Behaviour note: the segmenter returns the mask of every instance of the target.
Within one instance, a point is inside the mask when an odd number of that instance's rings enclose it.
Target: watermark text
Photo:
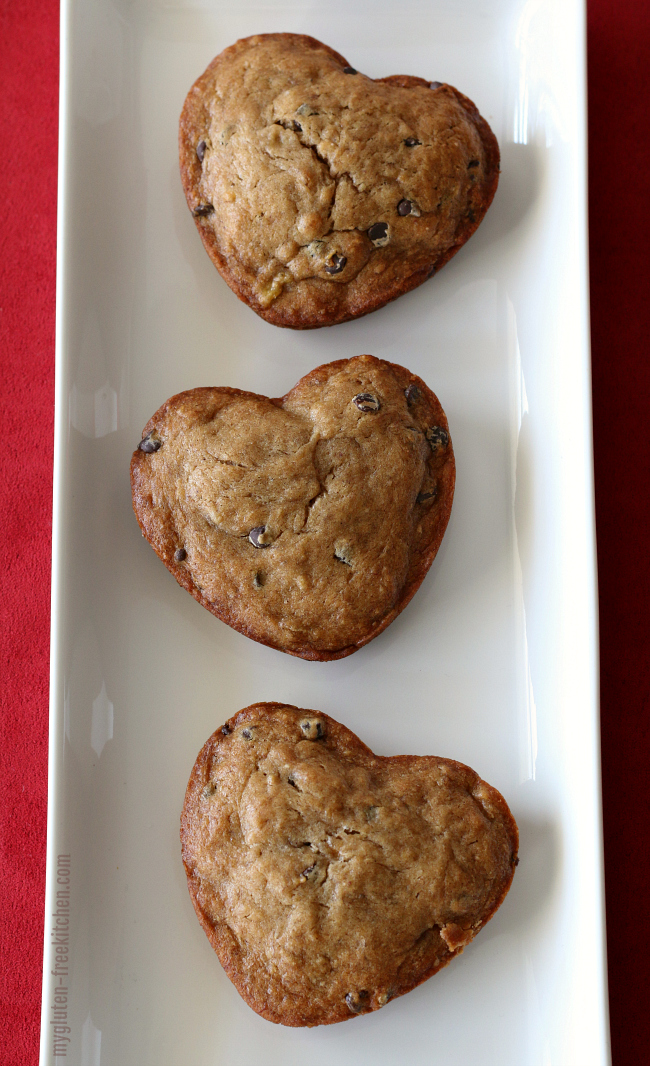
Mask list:
[[[70,1044],[70,1028],[67,1023],[68,1019],[70,918],[70,885],[71,855],[57,855],[54,896],[55,908],[51,916],[51,944],[53,948],[54,968],[51,973],[55,979],[53,985],[53,1001],[50,1006],[53,1047],[53,1053],[55,1057],[65,1058]]]

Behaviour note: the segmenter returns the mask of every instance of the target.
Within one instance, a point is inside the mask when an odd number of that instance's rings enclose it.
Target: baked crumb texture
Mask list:
[[[410,601],[435,557],[451,513],[456,467],[447,420],[439,401],[422,380],[400,366],[366,355],[321,366],[302,379],[283,399],[273,399],[229,388],[198,388],[169,399],[147,424],[131,462],[133,505],[142,532],[179,583],[213,614],[252,639],[306,659],[336,659],[352,653],[382,631]]]
[[[249,1005],[266,1019],[294,1027],[334,1023],[377,1009],[423,982],[462,951],[499,907],[509,888],[517,861],[518,831],[504,798],[468,767],[447,759],[416,756],[377,757],[352,732],[323,713],[265,702],[245,708],[214,733],[198,756],[188,786],[181,819],[182,856],[196,914],[231,981]]]
[[[187,201],[208,254],[232,290],[268,322],[299,329],[335,324],[368,313],[422,283],[449,260],[477,229],[495,194],[500,169],[497,139],[472,102],[450,85],[400,75],[374,80],[353,69],[342,56],[310,37],[296,34],[267,34],[242,39],[218,55],[188,93],[180,120],[180,169]]]

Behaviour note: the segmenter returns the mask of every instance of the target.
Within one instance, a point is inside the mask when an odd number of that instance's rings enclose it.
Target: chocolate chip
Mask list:
[[[517,867],[519,864],[519,857],[517,857],[514,862],[514,866]]]
[[[449,443],[449,434],[442,426],[434,426],[427,430],[425,434],[426,438],[430,444],[433,451],[439,450],[437,448],[446,448]]]
[[[271,544],[271,540],[267,543],[260,543],[261,537],[266,533],[266,526],[254,527],[249,533],[248,540],[257,548],[268,548]]]
[[[202,217],[207,216],[214,212],[214,206],[211,204],[200,204],[193,209],[192,213],[194,217]]]
[[[388,229],[388,224],[384,222],[379,222],[374,224],[368,229],[367,234],[370,240],[374,242],[382,242],[387,239]]]
[[[202,163],[204,158],[207,146],[205,140],[200,140],[196,147],[196,153],[200,163]]]
[[[380,402],[378,398],[368,393],[363,393],[361,394],[357,394],[352,400],[361,412],[377,412],[380,408]]]
[[[307,739],[315,740],[320,739],[325,735],[324,723],[321,720],[303,720],[300,724],[300,728]]]
[[[442,83],[438,81],[433,81],[429,83],[429,85],[430,89],[435,90],[441,87],[443,83]]]
[[[356,69],[355,69],[350,66],[347,66],[343,68],[343,73],[347,74],[354,75],[358,73]]]
[[[295,132],[302,132],[302,126],[298,122],[294,120],[293,123],[293,128]]]
[[[397,211],[400,216],[406,216],[410,214],[412,209],[412,202],[406,199],[402,199],[397,206]]]
[[[347,262],[347,258],[344,256],[340,256],[336,253],[333,253],[328,264],[324,268],[327,273],[332,275],[341,272],[344,268]]]
[[[408,137],[404,142],[405,146],[410,148],[415,146],[422,145],[420,141],[414,137]]]
[[[244,729],[242,732],[242,736],[247,740],[252,738],[252,731],[248,729]]]
[[[468,165],[468,169],[471,168],[477,167],[480,165],[479,160],[475,159],[469,161]]]
[[[430,492],[425,492],[419,493],[416,499],[416,503],[421,503],[434,498],[438,494],[434,491]]]
[[[405,390],[405,397],[409,406],[420,400],[421,394],[420,390],[418,386],[412,383]]]
[[[154,431],[143,438],[138,445],[139,450],[146,454],[150,454],[159,450],[162,445],[162,441],[152,435],[155,431]]]
[[[221,729],[222,734],[224,735],[228,735],[232,732],[228,724],[224,724]]]
[[[317,864],[315,863],[303,870],[303,871],[301,876],[306,879],[317,869]]]
[[[345,999],[350,1010],[355,1013],[359,1013],[367,1009],[368,1005],[369,994],[365,989],[357,993],[353,992],[347,993]]]

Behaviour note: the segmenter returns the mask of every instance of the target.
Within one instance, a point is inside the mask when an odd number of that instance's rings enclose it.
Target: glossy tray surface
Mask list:
[[[597,688],[597,651],[586,249],[584,7],[570,0],[348,0],[226,3],[222,0],[66,0],[63,5],[50,792],[41,1066],[284,1066],[288,1063],[352,1066],[605,1066],[609,1062],[603,924]],[[236,710],[257,700],[278,700],[324,711],[345,723],[379,754],[438,754],[468,763],[505,795],[521,828],[521,862],[505,905],[463,955],[427,983],[372,1015],[330,1027],[298,1031],[272,1025],[250,1011],[225,976],[192,912],[180,856],[178,828],[185,787],[196,754],[211,732]],[[178,587],[141,536],[131,510],[128,463],[144,423],[168,396],[199,385],[226,385],[278,396],[319,363],[366,352],[406,365],[428,382],[448,414],[457,460],[457,491],[450,526],[433,568],[411,604],[383,635],[346,660],[316,665],[257,645],[218,622]],[[503,150],[498,194],[479,231],[438,277],[372,315],[339,327],[300,333],[269,326],[236,299],[209,263],[185,204],[177,164],[177,120],[186,92],[214,55],[241,36],[283,30],[306,33],[325,41],[370,77],[402,72],[450,82],[475,101],[492,126]]]

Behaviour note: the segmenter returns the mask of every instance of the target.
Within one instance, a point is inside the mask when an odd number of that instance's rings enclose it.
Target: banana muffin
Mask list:
[[[450,85],[413,76],[395,75],[373,80],[352,67],[341,55],[309,36],[279,32],[242,39],[218,55],[188,93],[180,120],[180,170],[187,201],[208,254],[233,292],[270,323],[300,329],[336,324],[371,312],[426,281],[458,251],[480,224],[495,194],[499,173],[498,141],[472,101]]]
[[[181,820],[182,856],[194,909],[228,976],[249,1005],[266,1019],[293,1027],[335,1023],[377,1009],[426,980],[462,951],[498,909],[510,886],[517,861],[518,829],[503,797],[468,767],[448,759],[425,756],[376,757],[351,731],[325,714],[276,703],[260,703],[242,710],[212,735],[199,754],[189,780]]]
[[[131,462],[133,507],[143,534],[178,582],[219,619],[258,642],[307,659],[326,660],[347,656],[381,633],[407,604],[423,580],[439,548],[450,515],[455,481],[455,464],[447,419],[437,398],[420,378],[400,366],[366,355],[321,366],[306,376],[285,396],[277,400],[231,388],[198,388],[170,398],[148,422]]]

